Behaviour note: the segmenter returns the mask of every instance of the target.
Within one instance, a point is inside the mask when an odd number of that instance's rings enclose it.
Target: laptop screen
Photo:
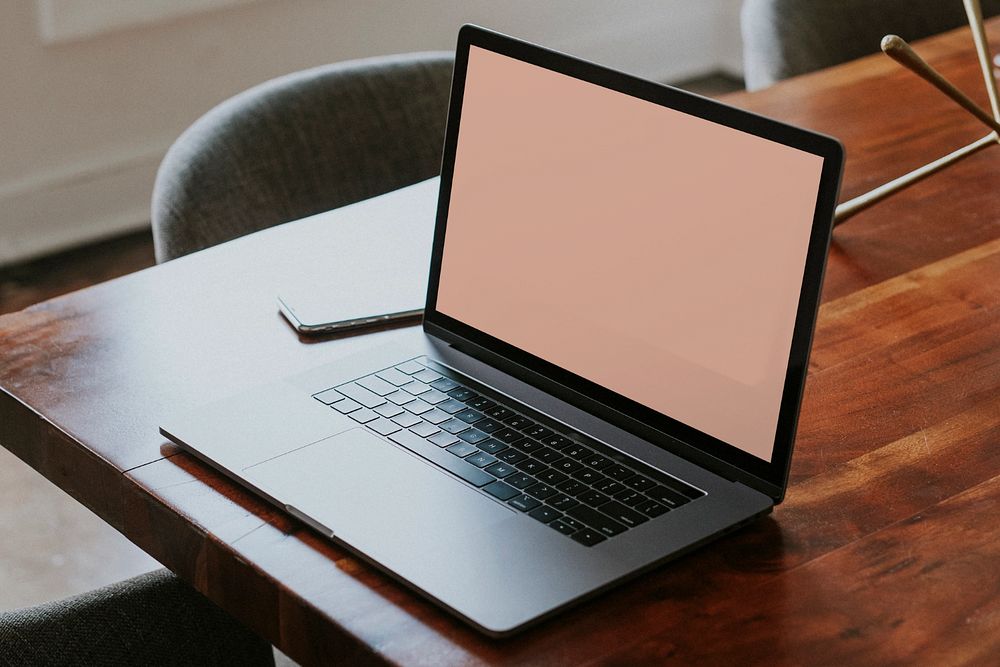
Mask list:
[[[469,55],[436,303],[439,312],[763,460],[771,461],[807,251],[823,166],[822,157],[472,45]]]

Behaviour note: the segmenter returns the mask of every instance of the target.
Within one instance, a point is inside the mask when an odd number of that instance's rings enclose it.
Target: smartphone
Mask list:
[[[437,177],[398,190],[289,224],[307,225],[310,242],[295,250],[298,260],[274,286],[279,311],[297,332],[310,336],[381,326],[394,321],[421,318],[425,306],[439,182]]]
[[[301,334],[317,335],[360,330],[384,325],[389,323],[408,320],[418,321],[422,315],[426,293],[426,281],[413,280],[411,285],[401,286],[396,284],[395,289],[385,290],[384,283],[359,292],[354,290],[332,293],[321,290],[286,293],[278,295],[278,308],[287,321]]]

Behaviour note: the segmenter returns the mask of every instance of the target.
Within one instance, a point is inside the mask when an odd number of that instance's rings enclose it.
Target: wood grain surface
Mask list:
[[[155,430],[163,411],[190,406],[337,358],[373,340],[347,337],[312,343],[295,337],[273,309],[274,281],[322,242],[323,227],[296,222],[0,317],[0,442],[155,557],[301,663],[496,664],[643,664],[674,660],[691,664],[995,663],[1000,646],[1000,351],[1000,148],[986,150],[851,219],[835,232],[787,498],[771,517],[507,641],[481,637],[396,583],[170,446]],[[842,198],[847,199],[975,139],[982,133],[977,121],[884,56],[876,56],[728,99],[733,104],[838,136],[849,151]],[[967,28],[914,45],[921,55],[980,104],[988,104]],[[388,329],[371,336],[388,341],[398,333]],[[990,22],[987,33],[997,41],[1000,23]]]

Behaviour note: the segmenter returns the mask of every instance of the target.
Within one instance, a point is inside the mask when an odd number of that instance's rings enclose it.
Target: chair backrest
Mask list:
[[[782,79],[827,67],[879,51],[880,39],[886,34],[893,33],[911,41],[967,24],[962,0],[745,0],[742,9],[741,20],[744,54],[744,72],[748,89],[753,90],[768,86]],[[1000,0],[981,0],[984,16],[1000,15]],[[970,57],[974,57],[973,47],[970,40]]]
[[[420,53],[343,62],[294,73],[259,85],[224,102],[195,122],[171,147],[158,170],[151,208],[151,216],[157,261],[165,261],[248,233],[361,200],[435,176],[439,171],[453,59],[451,53]]]
[[[72,597],[24,609],[0,612],[0,665],[99,665],[113,667],[195,665],[238,665],[250,667],[274,667],[271,645],[167,570],[157,570],[109,586]]]

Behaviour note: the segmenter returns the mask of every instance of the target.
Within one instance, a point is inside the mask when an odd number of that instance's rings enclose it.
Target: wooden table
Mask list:
[[[197,403],[352,352],[360,341],[348,338],[310,344],[295,338],[273,309],[273,282],[310,241],[307,225],[286,226],[0,317],[0,442],[198,589],[304,664],[340,660],[440,665],[449,663],[630,664],[675,660],[709,664],[920,661],[931,664],[996,661],[1000,648],[1000,148],[985,151],[853,219],[835,233],[787,500],[769,518],[509,641],[484,638],[170,446],[155,429],[164,409]],[[729,99],[738,105],[833,134],[847,144],[845,199],[983,135],[975,120],[881,55]],[[985,105],[986,100],[969,32],[960,30],[917,46],[929,61]],[[1000,38],[1000,23],[992,22],[988,32]]]

